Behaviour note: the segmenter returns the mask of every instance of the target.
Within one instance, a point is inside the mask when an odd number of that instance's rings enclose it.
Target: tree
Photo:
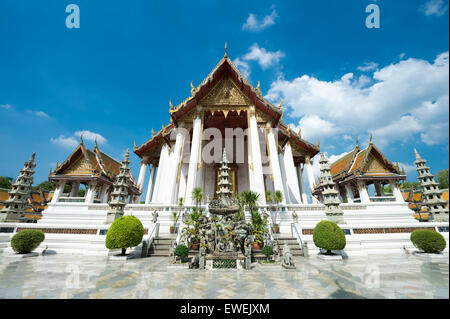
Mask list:
[[[411,188],[413,185],[415,190],[420,190],[420,182],[416,182],[406,181],[401,184],[400,189],[403,190],[407,191],[411,189]]]
[[[276,204],[278,209],[277,210],[275,213],[273,223],[276,224],[277,216],[277,214],[279,210],[279,205],[283,200],[283,195],[281,191],[277,190],[276,190],[274,194],[274,200]]]
[[[43,191],[50,191],[48,192],[55,190],[55,183],[52,181],[46,181],[42,182],[36,186],[33,187],[33,190],[39,190],[41,187]]]
[[[314,244],[318,247],[326,250],[326,254],[331,254],[333,250],[341,250],[345,248],[346,244],[346,240],[344,231],[335,223],[327,220],[323,220],[314,227],[313,233],[313,238]]]
[[[134,247],[140,244],[142,240],[144,233],[144,228],[141,222],[137,217],[131,215],[129,216],[124,216],[117,219],[113,222],[107,232],[105,242],[106,248],[111,249],[122,249],[122,255],[125,255],[126,249],[130,247]]]
[[[272,196],[272,192],[270,190],[266,190],[266,201],[267,203],[271,203],[273,199]]]
[[[202,200],[203,200],[203,196],[204,196],[201,188],[199,187],[195,188],[194,187],[192,194],[193,199],[196,201],[196,209],[198,213],[199,211],[199,206]]]
[[[436,177],[437,180],[439,184],[439,188],[442,189],[448,189],[449,187],[449,169],[445,169],[437,172]]]
[[[13,188],[12,187],[11,183],[11,179],[6,177],[0,176],[0,188],[9,189]]]

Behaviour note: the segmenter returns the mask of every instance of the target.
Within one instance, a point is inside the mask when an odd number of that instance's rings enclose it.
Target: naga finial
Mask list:
[[[301,139],[301,129],[299,126],[298,135]]]
[[[195,86],[194,88],[193,83],[192,80],[190,84],[191,88],[191,95],[194,95],[195,93]]]
[[[224,57],[228,57],[227,52],[227,42],[225,42],[225,48],[224,46],[225,53]]]
[[[137,148],[136,143],[134,140],[134,148]]]
[[[170,107],[169,111],[172,112],[173,112],[174,108],[173,104],[172,103],[170,98],[169,103],[169,107]]]
[[[151,130],[151,137],[153,138],[155,133],[153,127]]]
[[[259,80],[257,84],[256,91],[258,96],[262,96],[262,93],[260,89],[260,82]]]
[[[373,144],[372,140],[373,138],[372,133],[370,133],[370,139],[369,143],[372,144]]]

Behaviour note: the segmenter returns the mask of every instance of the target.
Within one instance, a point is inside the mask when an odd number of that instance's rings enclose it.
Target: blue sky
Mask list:
[[[41,0],[37,1],[1,0],[0,5],[0,136],[2,143],[0,162],[0,175],[16,177],[23,163],[33,152],[37,152],[35,182],[45,181],[49,170],[68,156],[77,142],[81,131],[87,144],[93,147],[93,137],[97,136],[100,148],[120,161],[126,148],[132,149],[134,140],[138,145],[149,139],[152,126],[156,130],[169,122],[168,103],[170,98],[175,105],[190,95],[190,82],[197,86],[224,55],[224,43],[228,42],[228,54],[254,85],[260,80],[262,93],[275,104],[282,97],[285,108],[285,121],[295,128],[302,127],[303,136],[315,144],[320,139],[322,149],[333,159],[351,149],[357,135],[362,146],[366,146],[371,132],[375,144],[393,161],[399,161],[407,170],[409,180],[415,180],[413,147],[417,148],[434,172],[449,167],[448,54],[448,0],[421,0],[383,1],[379,0],[319,1],[133,1]],[[80,29],[69,29],[65,27],[66,8],[72,2],[80,7]],[[376,3],[380,9],[380,29],[368,29],[365,24],[367,4]],[[138,157],[131,157],[134,175],[138,175]]]

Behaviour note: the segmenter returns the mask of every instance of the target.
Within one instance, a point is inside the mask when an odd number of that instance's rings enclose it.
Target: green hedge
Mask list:
[[[327,220],[323,220],[316,225],[313,232],[313,240],[315,245],[320,248],[327,250],[327,254],[331,254],[331,250],[341,250],[345,248],[346,244],[346,240],[344,231],[335,223]]]
[[[264,246],[262,250],[262,252],[268,259],[273,253],[273,248],[270,246]]]
[[[446,247],[446,242],[444,237],[439,233],[435,231],[431,230],[424,229],[422,230],[414,230],[411,234],[410,239],[416,248],[420,249],[426,253],[441,253]]]
[[[29,253],[36,249],[45,238],[45,236],[43,232],[39,230],[33,230],[24,230],[20,231],[13,236],[11,240],[11,247],[16,253],[23,254]]]
[[[124,216],[115,220],[111,225],[107,233],[105,242],[106,248],[111,249],[122,249],[122,254],[124,255],[127,248],[136,246],[140,244],[142,240],[144,233],[144,228],[141,222],[137,217],[133,216]]]
[[[188,257],[189,253],[189,248],[184,245],[177,245],[176,249],[175,250],[175,255],[181,258],[182,259]]]

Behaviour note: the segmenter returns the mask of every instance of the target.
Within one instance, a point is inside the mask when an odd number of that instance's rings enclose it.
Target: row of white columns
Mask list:
[[[193,120],[192,141],[188,168],[181,166],[183,144],[185,138],[183,129],[177,132],[172,152],[167,144],[162,145],[158,168],[158,172],[153,165],[145,201],[146,205],[151,202],[165,204],[176,204],[179,197],[184,197],[184,204],[189,205],[194,204],[192,198],[192,190],[201,184],[202,176],[201,157],[202,116],[199,112]],[[295,168],[291,146],[287,143],[283,154],[279,153],[273,130],[269,125],[266,130],[269,149],[270,163],[275,189],[283,192],[284,203],[307,203],[307,197],[304,187],[301,167]],[[250,188],[261,195],[261,204],[265,205],[265,187],[262,162],[259,131],[254,109],[250,109],[248,120],[249,133],[248,144],[248,154],[249,184]],[[312,193],[314,182],[314,178],[311,164],[308,158],[304,166],[308,177],[309,187]],[[146,169],[146,164],[142,164],[139,176],[138,183],[142,190]],[[313,196],[313,204],[318,202]],[[181,175],[179,183],[177,182],[179,174]],[[154,180],[156,174],[156,182]]]
[[[86,191],[84,203],[92,203],[94,202],[96,186],[97,186],[97,181],[91,181],[88,185]],[[57,203],[64,191],[65,186],[67,182],[63,180],[59,181],[52,198],[51,203]],[[107,199],[108,190],[111,186],[107,184],[103,184],[100,190],[99,199],[101,203],[106,203]],[[73,182],[71,191],[69,195],[71,197],[77,197],[80,184],[80,182]]]
[[[365,204],[370,203],[370,198],[367,189],[366,183],[363,181],[358,181],[357,186],[360,198],[360,202]],[[394,181],[390,181],[389,183],[394,197],[396,202],[404,202],[404,199],[402,195],[400,190]],[[355,199],[352,188],[349,184],[345,184],[346,195],[348,203],[354,203]],[[377,193],[380,197],[383,193],[382,192],[381,185],[376,183],[375,185]]]

